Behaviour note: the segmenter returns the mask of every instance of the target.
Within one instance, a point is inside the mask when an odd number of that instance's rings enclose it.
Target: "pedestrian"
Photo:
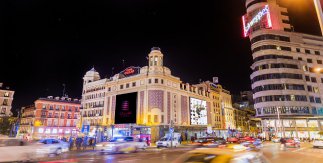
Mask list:
[[[86,135],[83,140],[83,149],[84,151],[87,147],[88,143],[88,137]]]
[[[282,138],[280,139],[281,145],[280,149],[283,150],[287,149],[286,148],[286,139]]]
[[[92,146],[94,151],[94,148],[93,143],[94,139],[92,138],[90,138],[89,141],[89,145],[91,148]]]
[[[179,142],[181,145],[181,143],[183,139],[182,134],[179,138]]]
[[[73,147],[73,140],[72,135],[69,139],[69,150],[71,151]]]

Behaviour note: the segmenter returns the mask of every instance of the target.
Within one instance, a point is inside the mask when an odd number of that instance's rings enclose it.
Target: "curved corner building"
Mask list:
[[[314,138],[319,138],[318,132],[322,130],[323,122],[322,118],[323,112],[322,98],[323,92],[323,37],[315,36],[301,33],[293,32],[293,27],[290,23],[287,9],[279,6],[275,0],[246,0],[247,13],[242,17],[243,27],[243,35],[250,38],[253,61],[252,67],[253,72],[250,76],[252,84],[253,96],[255,102],[256,116],[262,119],[263,136],[267,138],[274,136],[283,137]]]

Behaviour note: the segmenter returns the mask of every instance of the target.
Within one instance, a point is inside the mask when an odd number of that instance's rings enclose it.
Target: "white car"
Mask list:
[[[44,153],[37,153],[36,149],[38,149],[36,147],[20,139],[12,138],[3,138],[5,139],[0,139],[0,162],[7,162],[24,161],[28,161],[35,160],[42,157],[46,157],[47,155]]]
[[[108,142],[103,142],[96,144],[96,145],[95,149],[100,153],[102,154],[107,153],[126,153],[135,152],[139,150],[137,149],[146,149],[147,147],[147,143],[145,142],[140,142],[134,141],[134,138],[132,137],[115,137]]]
[[[316,148],[323,147],[323,140],[314,140],[313,143],[313,148]]]
[[[179,145],[179,141],[175,138],[174,137],[171,142],[171,139],[171,138],[164,137],[162,138],[158,141],[156,142],[157,148],[164,147],[168,147],[168,148],[172,146],[174,147],[178,147]]]
[[[56,139],[53,139],[49,138],[47,139],[43,139],[32,145],[37,148],[36,151],[38,153],[42,153],[50,155],[52,154],[59,155],[63,152],[67,152],[69,149],[69,143]]]

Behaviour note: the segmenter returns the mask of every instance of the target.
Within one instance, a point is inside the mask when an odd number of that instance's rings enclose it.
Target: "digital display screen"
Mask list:
[[[206,101],[194,98],[190,98],[190,124],[193,125],[207,125],[207,112]]]
[[[115,124],[123,124],[132,123],[136,123],[136,118],[137,100],[137,92],[133,92],[135,93],[131,93],[119,95],[116,96],[116,103],[115,120]]]

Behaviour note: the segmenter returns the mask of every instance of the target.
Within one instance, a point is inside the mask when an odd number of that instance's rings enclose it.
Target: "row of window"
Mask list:
[[[252,50],[252,53],[254,53],[262,50],[273,49],[287,51],[291,51],[291,47],[280,46],[276,45],[264,45],[257,47]]]
[[[258,66],[256,66],[254,70],[256,71],[265,69],[278,68],[287,68],[294,69],[298,69],[298,66],[293,64],[277,63],[274,63],[270,64],[266,64]]]
[[[276,35],[270,34],[265,34],[267,35],[263,35],[257,36],[251,39],[251,44],[253,44],[259,41],[266,40],[276,40],[281,41],[290,42],[290,38],[289,37]]]
[[[289,56],[278,55],[272,54],[270,55],[266,55],[260,56],[255,58],[254,61],[255,62],[268,59],[293,59],[293,57]]]
[[[302,75],[300,74],[283,73],[282,73],[274,73],[270,74],[265,74],[257,76],[256,76],[252,79],[252,83],[263,80],[274,79],[288,78],[289,79],[302,79]]]
[[[103,90],[106,88],[104,86],[100,86],[102,87],[90,88],[85,91],[84,89],[84,93],[94,92],[95,91]]]
[[[101,92],[103,93],[98,93],[85,96],[85,100],[99,98],[105,97],[105,92]]]
[[[309,96],[309,101],[312,103],[321,103],[321,98],[317,97]]]
[[[94,102],[87,103],[84,105],[84,109],[92,108],[103,107],[104,107],[104,101],[98,101]]]
[[[79,108],[78,107],[74,107],[70,106],[69,107],[65,106],[55,105],[51,105],[43,104],[42,109],[46,110],[44,109],[54,110],[54,107],[56,111],[60,111],[58,110],[65,111],[75,111],[75,112],[79,111]]]
[[[303,95],[273,95],[269,96],[266,96],[258,97],[255,99],[255,103],[267,102],[274,101],[307,101],[307,97]]]
[[[319,88],[317,87],[313,87],[309,85],[308,84],[307,89],[309,92],[319,93]]]
[[[267,107],[261,108],[257,108],[257,115],[266,114],[277,114],[277,110],[278,110],[280,114],[310,114],[310,109],[307,107],[284,107],[286,106],[279,107],[276,106],[272,107]]]
[[[313,51],[309,50],[310,49],[306,49],[305,48],[304,53],[309,54],[313,54]],[[314,51],[315,56],[316,55],[320,55],[320,51]],[[296,52],[301,53],[301,49],[300,48],[296,48]]]
[[[254,93],[262,91],[273,90],[305,90],[305,89],[304,85],[294,84],[267,84],[269,85],[264,85],[255,87],[253,90]]]

